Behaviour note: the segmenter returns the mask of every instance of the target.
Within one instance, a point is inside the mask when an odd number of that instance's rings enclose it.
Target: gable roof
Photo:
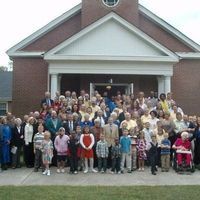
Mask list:
[[[12,80],[13,74],[12,72],[2,71],[0,73],[0,101],[12,101]]]
[[[22,56],[24,57],[29,56],[37,56],[37,57],[41,56],[45,53],[43,52],[26,52],[20,51],[20,50],[33,42],[53,29],[79,12],[81,11],[81,7],[82,5],[81,3],[76,6],[62,15],[57,18],[49,23],[45,26],[40,29],[17,44],[9,49],[6,53],[11,57],[15,57]],[[195,51],[200,51],[200,46],[182,33],[166,22],[141,5],[139,3],[139,11],[146,16],[155,23],[156,23],[163,28],[168,32],[187,45]]]
[[[178,58],[175,54],[143,32],[137,28],[132,24],[128,22],[114,12],[110,12],[110,13],[96,21],[68,39],[46,53],[43,57],[47,60],[66,60],[73,59],[77,60],[96,59],[107,59],[114,60],[119,59],[120,55],[122,60],[134,60],[143,61],[148,58],[149,60],[153,61],[174,62],[178,62]],[[110,37],[106,37],[109,39],[105,41],[105,35],[113,35]],[[122,41],[126,43],[126,45],[123,45]],[[112,51],[113,48],[118,50]],[[125,55],[122,51],[126,51]],[[82,42],[80,46],[80,41]]]
[[[81,4],[78,4],[78,5],[74,7],[60,16],[55,19],[43,27],[26,38],[17,44],[12,47],[6,52],[9,56],[13,57],[18,56],[39,56],[43,54],[45,52],[24,52],[19,50],[27,46],[35,41],[58,26],[72,17],[78,13],[81,9]]]
[[[160,26],[161,27],[166,31],[171,34],[178,39],[188,46],[196,51],[200,51],[200,45],[195,42],[186,36],[181,32],[171,25],[159,17],[143,6],[139,4],[139,11],[145,15],[149,19]]]

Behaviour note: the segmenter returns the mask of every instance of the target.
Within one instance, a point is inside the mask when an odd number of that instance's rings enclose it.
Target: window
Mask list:
[[[0,103],[0,116],[5,116],[7,112],[7,103]]]
[[[118,4],[119,0],[103,0],[103,3],[108,6],[111,7],[116,6]]]

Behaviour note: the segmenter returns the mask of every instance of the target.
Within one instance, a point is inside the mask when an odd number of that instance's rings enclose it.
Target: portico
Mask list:
[[[126,21],[118,15],[112,12],[91,25],[87,27],[69,39],[65,41],[45,54],[44,58],[49,64],[50,90],[53,98],[56,91],[58,91],[60,86],[59,79],[60,75],[65,74],[92,74],[96,76],[100,74],[109,75],[137,75],[156,76],[158,83],[157,91],[159,94],[169,92],[171,91],[171,76],[173,76],[173,65],[178,61],[178,57],[172,52],[154,40],[131,24]],[[113,37],[104,37],[108,35]]]

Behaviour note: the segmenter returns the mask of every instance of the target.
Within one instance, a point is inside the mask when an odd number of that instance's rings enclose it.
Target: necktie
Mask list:
[[[110,125],[110,132],[112,135],[112,125]]]

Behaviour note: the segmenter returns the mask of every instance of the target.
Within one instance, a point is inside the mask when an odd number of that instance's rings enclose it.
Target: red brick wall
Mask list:
[[[200,115],[200,102],[199,104],[200,96],[200,91],[199,93],[200,85],[200,60],[181,60],[179,64],[177,64],[174,68],[174,75],[172,79],[172,89],[174,98],[180,105],[186,113],[191,114],[195,114]]]
[[[48,77],[47,78],[48,70],[48,64],[41,58],[29,58],[25,59],[17,58],[19,59],[14,59],[13,78],[13,95],[12,110],[13,114],[17,116],[21,116],[30,112],[30,111],[34,111],[39,109],[40,107],[40,102],[41,100],[44,96],[44,92],[47,91],[47,87]]]
[[[107,14],[112,11],[115,12],[122,17],[131,23],[135,24],[136,26],[138,23],[138,0],[126,0],[120,1],[118,5],[114,7],[110,7],[112,8],[105,6],[102,2],[102,0],[82,0],[82,27],[84,27],[92,23],[101,18]]]
[[[23,49],[23,51],[47,51],[51,49],[67,39],[73,35],[81,30],[81,13],[78,13],[78,14],[74,16],[67,21],[63,23],[37,40]]]
[[[180,41],[160,27],[151,21],[141,14],[139,16],[139,28],[155,40],[163,45],[172,51],[177,52],[188,52],[195,51],[185,45],[184,43]]]

